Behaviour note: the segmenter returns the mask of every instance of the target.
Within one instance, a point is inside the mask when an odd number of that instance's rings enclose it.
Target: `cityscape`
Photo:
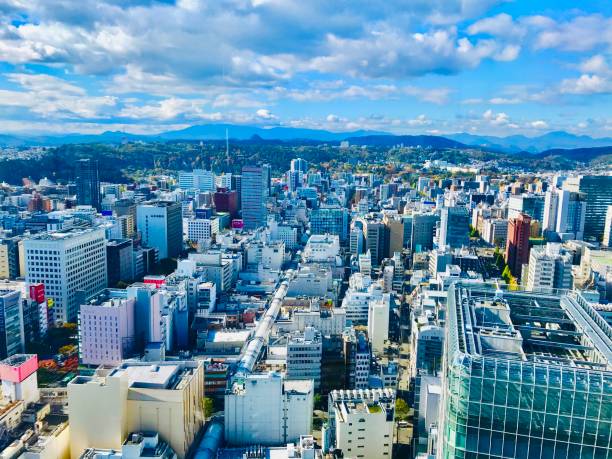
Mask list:
[[[221,1],[7,0],[0,9],[0,459],[612,459],[612,6],[606,2],[526,1],[363,2]]]

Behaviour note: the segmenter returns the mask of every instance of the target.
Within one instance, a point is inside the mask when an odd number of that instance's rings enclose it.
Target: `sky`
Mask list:
[[[223,122],[265,126],[285,126],[346,131],[365,129],[404,134],[443,134],[464,132],[481,135],[537,135],[558,130],[598,137],[612,137],[612,1],[520,0],[365,0],[0,0],[0,133],[95,133],[112,130],[140,133],[155,133],[198,124]]]

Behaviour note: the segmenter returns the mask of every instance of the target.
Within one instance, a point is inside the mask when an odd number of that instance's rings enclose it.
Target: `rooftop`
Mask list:
[[[500,291],[491,286],[471,284],[456,284],[449,289],[449,323],[456,331],[456,342],[459,351],[470,355],[537,362],[552,365],[564,365],[590,368],[597,367],[612,370],[612,329],[580,294],[550,294],[521,291]]]

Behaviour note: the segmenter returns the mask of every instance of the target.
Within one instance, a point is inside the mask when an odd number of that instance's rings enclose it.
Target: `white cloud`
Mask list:
[[[510,121],[509,117],[506,113],[502,112],[495,113],[490,108],[483,113],[483,117],[486,121],[492,125],[496,126],[507,125]]]
[[[535,120],[537,121],[532,121],[530,124],[531,127],[535,129],[548,129],[549,126],[548,123],[542,120]]]
[[[608,79],[601,76],[584,74],[576,79],[566,79],[562,81],[560,89],[562,93],[573,94],[594,94],[607,93],[612,91],[612,82],[608,81]]]
[[[266,121],[279,119],[274,114],[269,111],[271,110],[261,108],[256,111],[256,116],[261,119]]]

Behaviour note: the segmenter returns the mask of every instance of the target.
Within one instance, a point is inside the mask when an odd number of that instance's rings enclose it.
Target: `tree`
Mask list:
[[[315,409],[321,410],[325,410],[325,406],[324,404],[325,402],[323,397],[320,393],[316,393],[313,398],[313,404]]]
[[[214,412],[214,402],[212,398],[208,397],[204,397],[202,401],[202,406],[204,411],[204,415],[206,419],[210,418]]]
[[[398,397],[395,404],[396,418],[399,420],[404,420],[408,419],[409,412],[409,408],[407,402],[403,399]]]

